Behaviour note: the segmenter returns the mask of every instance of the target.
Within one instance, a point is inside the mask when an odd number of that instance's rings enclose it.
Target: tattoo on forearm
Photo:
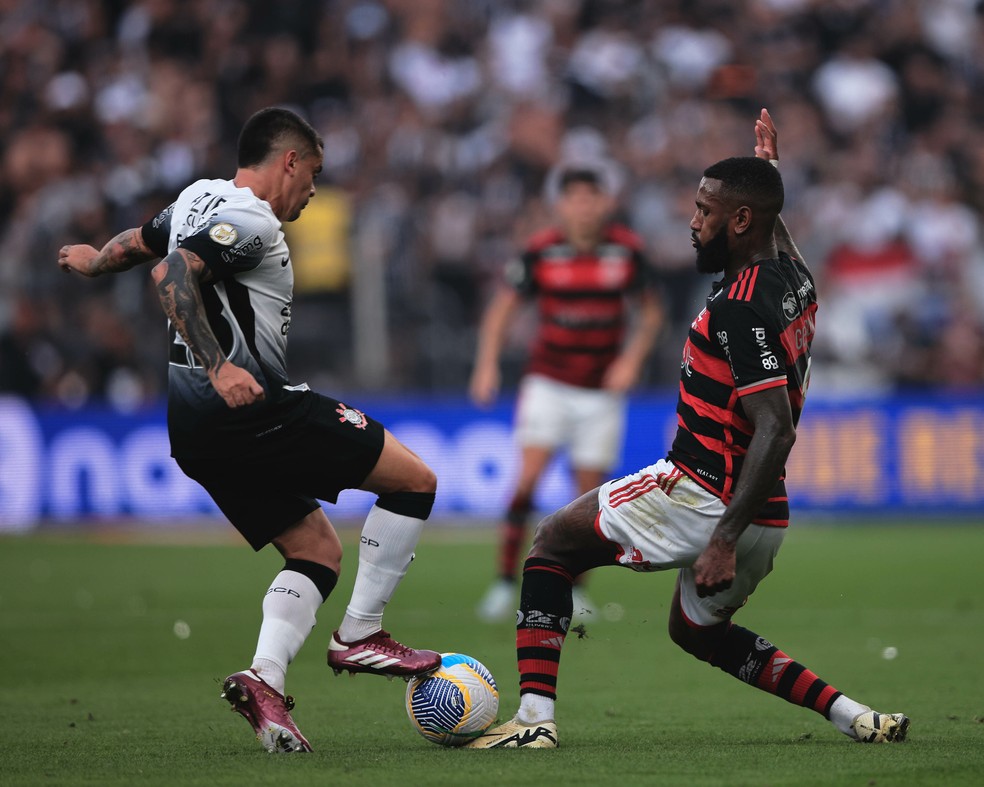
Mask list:
[[[161,304],[170,321],[203,367],[211,374],[216,374],[227,360],[208,322],[199,286],[199,275],[190,263],[197,256],[183,249],[177,249],[154,269],[154,275]]]
[[[93,262],[93,272],[101,274],[127,270],[137,265],[155,258],[155,254],[149,250],[143,242],[139,229],[129,229],[120,233],[105,245],[98,256]]]

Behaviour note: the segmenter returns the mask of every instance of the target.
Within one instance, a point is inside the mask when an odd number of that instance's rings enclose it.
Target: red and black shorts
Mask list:
[[[278,403],[273,417],[267,412],[263,429],[257,435],[241,429],[236,436],[224,439],[213,433],[203,440],[199,450],[184,450],[174,458],[185,474],[202,485],[225,515],[254,549],[258,550],[320,506],[318,500],[335,503],[340,490],[359,488],[375,466],[383,449],[385,432],[382,424],[337,400],[309,391],[291,392]]]

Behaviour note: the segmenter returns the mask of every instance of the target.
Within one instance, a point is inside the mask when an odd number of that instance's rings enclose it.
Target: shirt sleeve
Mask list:
[[[274,228],[267,223],[258,221],[246,211],[230,211],[217,213],[209,223],[192,235],[180,241],[179,246],[198,255],[218,281],[255,268],[261,263],[275,239]]]
[[[709,329],[711,341],[717,342],[727,357],[738,394],[742,396],[774,387],[785,386],[787,382],[785,356],[779,335],[773,322],[762,317],[751,303],[735,300],[725,300],[713,310]]]
[[[537,287],[533,270],[537,255],[535,251],[527,250],[522,255],[511,260],[505,267],[504,276],[507,283],[525,297],[536,293]]]
[[[141,232],[144,243],[159,257],[164,257],[168,253],[168,249],[171,226],[171,221],[175,205],[173,203],[141,226]]]
[[[641,250],[633,250],[633,262],[636,269],[635,276],[630,291],[642,291],[646,290],[655,292],[659,292],[661,285],[656,269],[647,255]]]

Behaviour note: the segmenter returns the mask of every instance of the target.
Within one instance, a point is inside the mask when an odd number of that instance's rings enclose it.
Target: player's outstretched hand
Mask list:
[[[734,546],[720,540],[712,539],[692,567],[698,596],[703,598],[727,589],[731,587],[735,576],[736,559]]]
[[[97,277],[102,271],[94,268],[93,261],[99,256],[100,252],[92,246],[83,244],[62,246],[59,251],[58,262],[60,268],[66,272],[75,272],[88,277]]]
[[[217,371],[208,373],[213,386],[230,408],[235,408],[250,405],[265,398],[265,392],[250,372],[230,362],[226,361],[219,366]]]
[[[779,161],[777,131],[773,121],[767,109],[763,108],[760,114],[760,118],[756,120],[755,129],[756,141],[755,156],[767,160]]]

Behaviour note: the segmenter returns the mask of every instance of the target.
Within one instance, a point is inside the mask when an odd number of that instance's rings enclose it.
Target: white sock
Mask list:
[[[554,719],[554,712],[555,700],[540,695],[527,693],[522,695],[517,717],[520,721],[526,724],[534,724]]]
[[[352,595],[337,635],[344,642],[356,642],[380,630],[384,609],[413,559],[413,552],[423,527],[423,520],[393,513],[374,504],[368,515],[360,539],[359,564]]]
[[[282,570],[276,577],[268,590],[263,602],[263,619],[251,668],[269,685],[280,693],[284,694],[286,669],[300,649],[316,622],[316,612],[323,602],[321,594],[314,582],[303,574],[289,570]]]
[[[843,694],[831,705],[829,719],[838,730],[852,738],[858,739],[850,725],[859,714],[871,710],[868,706],[860,704]]]

